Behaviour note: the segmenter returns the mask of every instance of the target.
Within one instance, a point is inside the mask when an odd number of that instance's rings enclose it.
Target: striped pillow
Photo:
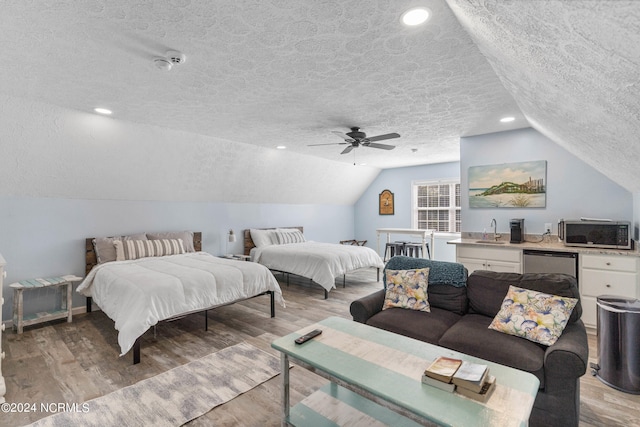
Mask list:
[[[115,241],[114,244],[116,247],[117,261],[128,260],[133,260],[146,257],[155,257],[179,254],[185,254],[185,249],[182,239],[160,239],[156,240],[133,240]]]
[[[301,243],[306,241],[302,232],[298,230],[277,230],[276,233],[279,245],[280,244]]]

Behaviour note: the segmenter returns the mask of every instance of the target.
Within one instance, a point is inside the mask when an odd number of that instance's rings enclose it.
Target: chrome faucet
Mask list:
[[[491,222],[490,227],[493,227],[493,233],[494,241],[499,241],[497,240],[501,237],[498,233],[497,235],[497,222],[495,218],[493,218]]]

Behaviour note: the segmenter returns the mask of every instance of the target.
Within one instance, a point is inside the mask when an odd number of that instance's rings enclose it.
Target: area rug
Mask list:
[[[280,369],[280,363],[278,358],[251,345],[243,342],[168,371],[98,398],[79,404],[75,411],[57,413],[37,421],[30,425],[39,427],[78,426],[179,426],[204,414],[216,407],[248,391],[278,374]]]

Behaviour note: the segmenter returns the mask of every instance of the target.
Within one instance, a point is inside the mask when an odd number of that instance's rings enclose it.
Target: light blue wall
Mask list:
[[[0,252],[7,261],[2,319],[7,320],[12,316],[13,293],[7,284],[29,278],[69,274],[84,276],[85,238],[90,237],[117,235],[150,231],[167,231],[190,230],[203,232],[203,250],[217,255],[226,253],[226,233],[231,228],[238,236],[237,241],[229,247],[229,252],[243,253],[242,229],[255,227],[304,226],[307,239],[334,243],[354,235],[353,206],[343,205],[226,204],[222,203],[89,200],[7,197],[0,197]],[[25,293],[25,310],[27,314],[52,308],[53,290],[44,290]],[[84,306],[84,298],[74,292],[74,306]]]
[[[368,241],[367,245],[375,249],[377,245],[376,228],[411,228],[411,182],[418,180],[434,180],[456,178],[461,179],[462,203],[462,232],[481,232],[489,227],[492,217],[497,219],[499,233],[509,234],[509,219],[514,218],[525,218],[525,232],[529,234],[543,234],[545,223],[550,222],[553,226],[553,233],[557,234],[557,221],[561,218],[571,219],[585,216],[635,221],[637,237],[640,220],[640,195],[633,195],[549,139],[532,128],[471,137],[461,138],[461,162],[454,162],[383,170],[355,204],[355,238]],[[547,160],[547,200],[545,208],[518,209],[469,208],[467,174],[469,166],[528,161],[533,160]],[[385,189],[391,190],[395,197],[395,215],[378,215],[378,194]],[[450,261],[455,260],[455,248],[445,243],[452,238],[444,236],[436,241],[435,259]],[[392,240],[406,240],[407,236],[395,235]]]
[[[0,197],[0,251],[6,259],[8,276],[5,281],[2,319],[10,320],[13,295],[7,284],[26,278],[67,274],[84,275],[84,239],[88,237],[124,234],[146,231],[194,230],[203,232],[203,250],[216,254],[226,253],[225,235],[231,227],[239,237],[244,228],[303,225],[308,239],[329,242],[352,238],[369,241],[368,247],[376,248],[376,228],[411,228],[411,181],[460,178],[462,188],[462,231],[482,231],[495,216],[500,232],[507,233],[509,218],[524,217],[526,233],[541,233],[545,222],[556,224],[558,218],[574,218],[582,216],[603,217],[634,221],[637,230],[640,220],[640,196],[631,194],[533,129],[525,129],[461,139],[461,163],[455,162],[383,170],[353,206],[337,205],[243,204],[191,202],[124,201],[12,197]],[[469,166],[525,161],[547,159],[547,207],[538,209],[468,209],[466,176]],[[395,194],[395,216],[378,215],[378,194],[386,188]],[[436,240],[435,259],[455,261],[455,248],[445,243],[452,237],[446,236]],[[48,309],[52,295],[37,295],[35,300],[25,299],[27,313]],[[238,238],[228,252],[242,252],[242,238]],[[83,306],[82,296],[74,295],[74,306]],[[398,235],[391,238],[404,240],[408,237]]]
[[[461,138],[461,180],[462,232],[480,232],[489,227],[492,218],[496,218],[499,232],[508,234],[510,218],[525,218],[525,232],[529,234],[543,234],[545,223],[553,223],[553,234],[557,234],[557,222],[559,218],[576,219],[583,217],[608,218],[633,221],[633,198],[631,193],[609,179],[534,129],[529,128],[471,137]],[[470,166],[498,164],[535,160],[547,160],[547,194],[546,207],[525,209],[511,208],[469,208],[467,172]]]
[[[635,193],[633,196],[633,226],[634,232],[633,237],[636,241],[640,240],[640,193]]]
[[[417,181],[447,179],[459,179],[460,167],[459,162],[451,162],[383,170],[355,204],[355,238],[362,240],[368,240],[368,246],[376,250],[377,244],[376,228],[412,228],[411,219],[411,198],[412,182]],[[447,245],[446,241],[453,239],[453,236],[444,236],[437,239],[434,252],[436,260],[455,261],[455,248],[451,245]],[[395,209],[395,215],[379,215],[378,196],[385,188],[394,193]],[[404,235],[394,235],[391,240],[418,240],[418,238]],[[381,243],[380,251],[382,256],[384,243]]]

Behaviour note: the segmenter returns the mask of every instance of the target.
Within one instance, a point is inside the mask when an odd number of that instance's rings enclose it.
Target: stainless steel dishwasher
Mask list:
[[[524,273],[563,273],[572,275],[578,280],[578,253],[569,252],[542,250],[523,250],[524,260]]]

